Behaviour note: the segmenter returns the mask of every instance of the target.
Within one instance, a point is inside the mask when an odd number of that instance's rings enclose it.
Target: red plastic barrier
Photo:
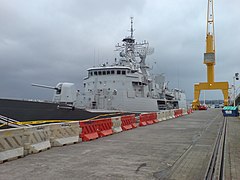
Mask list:
[[[121,122],[122,122],[121,126],[124,131],[127,130],[129,130],[137,127],[135,115],[133,114],[134,115],[130,115],[122,116],[121,118]]]
[[[157,118],[157,113],[150,113],[146,114],[140,114],[140,121],[139,126],[144,126],[159,122]]]
[[[175,118],[179,117],[183,115],[183,110],[181,109],[176,109],[178,110],[174,110],[174,114]]]
[[[193,110],[192,109],[188,109],[187,112],[189,114],[193,113]]]
[[[175,118],[179,117],[179,110],[174,110],[174,114]]]
[[[149,125],[154,124],[154,123],[153,119],[152,114],[147,114],[147,122],[146,120],[147,125]]]
[[[151,122],[150,120],[149,122],[149,114],[142,114],[141,113],[140,118],[139,126],[145,126],[152,123]]]
[[[113,134],[113,132],[112,128],[113,124],[111,120],[111,118],[103,118],[105,119],[101,119],[92,121],[79,122],[80,126],[82,129],[82,134],[81,132],[80,136],[82,139],[82,141],[88,141],[109,135]]]
[[[96,121],[87,121],[85,122],[79,122],[80,126],[82,129],[82,133],[80,134],[80,138],[82,138],[82,141],[89,141],[95,139],[97,139],[99,136],[97,132],[97,128],[98,129]]]
[[[97,125],[98,129],[97,128],[98,132],[97,130],[99,136],[102,137],[107,136],[113,134],[113,132],[112,128],[113,124],[111,120],[111,118],[106,118],[102,119],[96,120]]]
[[[140,114],[140,119],[139,126],[146,126],[147,125],[148,115],[149,114]]]
[[[150,117],[149,117],[151,122],[152,120],[153,122],[154,123],[158,123],[159,121],[157,117],[157,113],[150,113]]]

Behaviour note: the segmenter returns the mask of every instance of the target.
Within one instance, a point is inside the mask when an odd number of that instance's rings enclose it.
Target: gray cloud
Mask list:
[[[129,17],[134,15],[135,36],[138,41],[148,40],[151,46],[155,48],[155,53],[148,58],[148,63],[152,66],[155,73],[160,73],[164,72],[172,87],[179,87],[185,90],[189,99],[193,99],[193,83],[206,81],[206,68],[203,62],[203,54],[205,50],[206,11],[207,1],[198,2],[189,0],[174,1],[162,0],[141,0],[137,1],[131,0],[117,0],[113,1],[107,0],[98,1],[94,0],[43,0],[39,1],[21,0],[0,0],[0,58],[1,62],[0,71],[1,80],[0,91],[0,97],[51,99],[52,92],[31,87],[32,82],[50,85],[55,85],[59,82],[67,81],[75,83],[81,89],[82,80],[86,73],[86,69],[93,66],[107,61],[113,62],[115,56],[114,45],[129,33]],[[238,9],[240,2],[236,0],[229,2],[215,1],[216,51],[217,55],[216,76],[216,81],[228,81],[231,85],[233,73],[240,71],[238,46],[240,41],[238,34],[240,29]],[[222,98],[221,92],[207,94],[207,98]]]

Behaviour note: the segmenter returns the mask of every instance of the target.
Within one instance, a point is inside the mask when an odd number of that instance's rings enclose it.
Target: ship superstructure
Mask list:
[[[149,44],[146,40],[140,43],[136,43],[133,33],[133,20],[131,17],[131,34],[123,39],[121,44],[116,44],[116,51],[119,52],[119,58],[114,60],[114,64],[110,65],[106,63],[100,66],[87,69],[87,77],[83,79],[84,91],[76,90],[74,83],[62,82],[58,83],[55,87],[51,86],[36,84],[31,85],[54,90],[53,100],[50,102],[27,100],[5,99],[0,99],[0,119],[17,121],[66,120],[83,120],[104,117],[108,117],[136,112],[137,114],[141,112],[158,111],[168,109],[186,108],[186,100],[185,93],[178,89],[174,89],[170,90],[163,74],[150,75],[150,69],[146,64],[147,56],[153,53],[153,48],[149,48]]]
[[[116,44],[116,49],[119,53],[119,59],[115,59],[114,63],[110,66],[107,62],[98,67],[88,68],[88,76],[84,80],[84,92],[77,96],[76,107],[91,109],[119,110],[124,111],[135,111],[139,112],[148,111],[157,111],[165,109],[180,108],[186,108],[186,98],[184,92],[178,89],[169,90],[163,74],[151,75],[149,71],[149,68],[146,64],[146,60],[147,56],[153,53],[154,49],[149,47],[149,43],[145,41],[138,43],[135,41],[133,33],[133,18],[131,18],[131,25],[130,36],[128,36],[123,39],[121,44]]]

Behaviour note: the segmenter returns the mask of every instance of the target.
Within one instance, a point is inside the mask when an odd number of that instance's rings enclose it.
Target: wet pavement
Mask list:
[[[204,179],[217,135],[224,118],[220,109],[210,109],[206,111],[196,111],[192,114],[165,121],[155,124],[138,128],[92,141],[61,147],[55,147],[41,153],[30,155],[20,159],[0,164],[0,180],[13,180],[52,179],[77,179],[148,179]],[[240,145],[239,141],[240,129],[240,120],[237,118],[228,118],[227,131],[226,156],[225,175],[234,179],[239,177],[240,154],[239,151]]]

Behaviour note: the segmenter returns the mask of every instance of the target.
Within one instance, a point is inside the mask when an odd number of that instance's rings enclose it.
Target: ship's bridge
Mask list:
[[[92,76],[96,76],[109,75],[125,75],[127,74],[137,72],[133,70],[129,67],[123,66],[108,66],[106,67],[96,67],[87,69],[88,73],[88,77],[84,78],[85,79],[86,79]]]
[[[102,66],[100,67],[96,67],[88,68],[87,71],[99,70],[103,70],[116,69],[126,69],[131,70],[131,68],[126,66]]]

